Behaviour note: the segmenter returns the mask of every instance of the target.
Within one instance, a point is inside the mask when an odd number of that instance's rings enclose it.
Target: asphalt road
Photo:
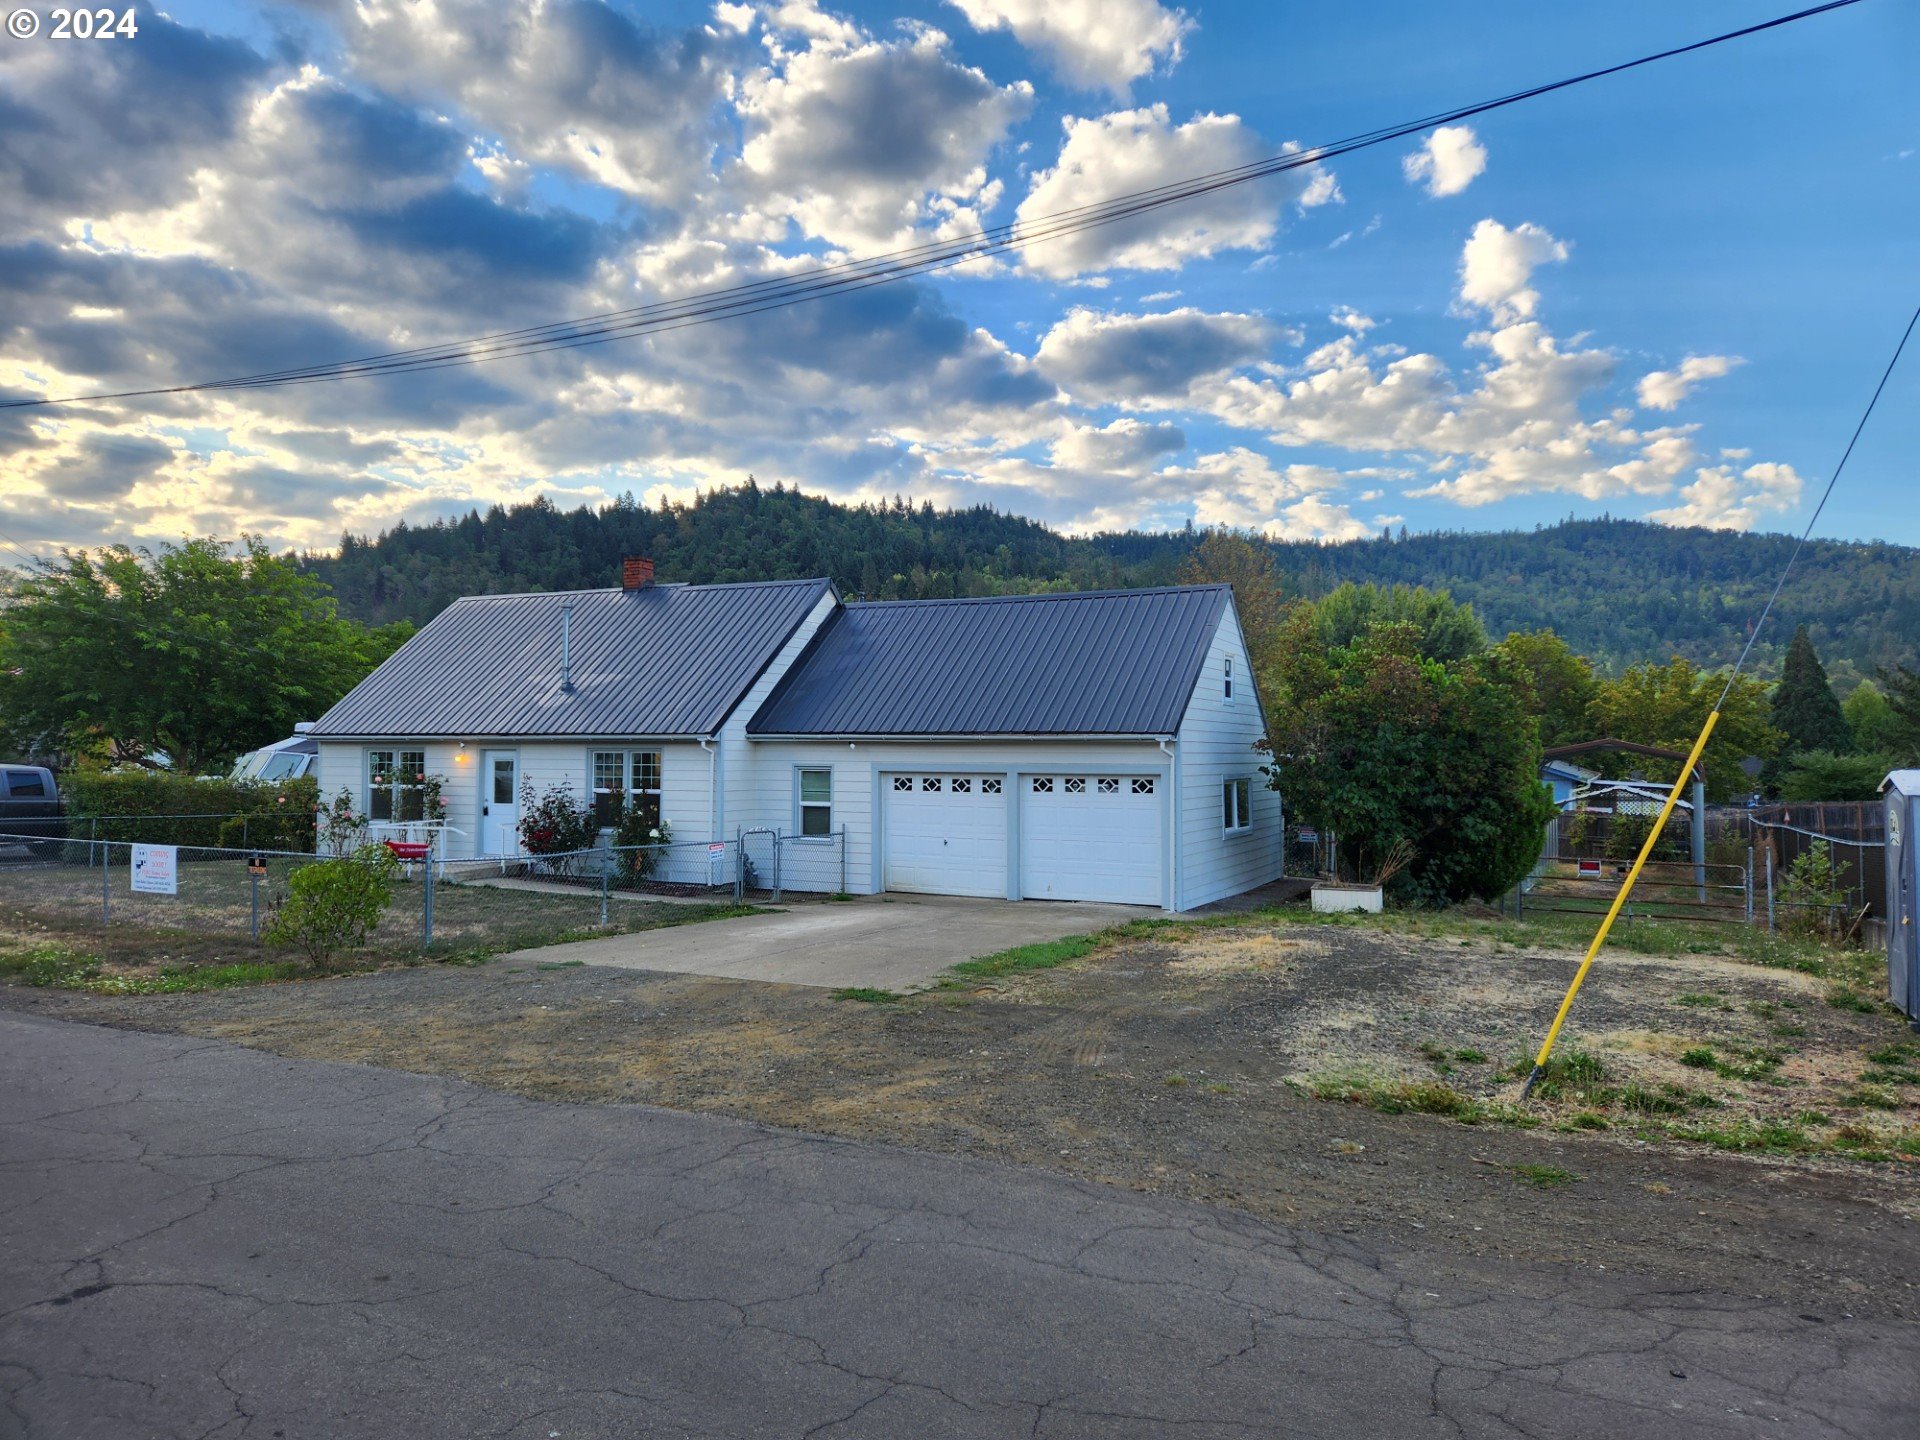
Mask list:
[[[275,1057],[204,1039],[154,1036],[0,1013],[0,1433],[10,1437],[299,1437],[889,1437],[1196,1437],[1683,1436],[1913,1436],[1920,1411],[1920,1332],[1593,1272],[1524,1270],[1370,1250],[1349,1240],[1285,1233],[1237,1215],[1030,1172],[651,1110],[547,1104],[410,1074]]]

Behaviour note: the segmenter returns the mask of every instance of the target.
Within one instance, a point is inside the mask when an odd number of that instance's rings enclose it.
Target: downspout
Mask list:
[[[712,736],[698,737],[698,744],[709,757],[709,841],[721,839],[721,824],[723,812],[719,793],[718,760],[719,753]]]
[[[1169,795],[1171,839],[1170,852],[1173,875],[1170,890],[1171,909],[1176,913],[1181,910],[1181,810],[1183,795],[1180,785],[1180,761],[1175,737],[1158,737],[1157,744],[1170,761]]]

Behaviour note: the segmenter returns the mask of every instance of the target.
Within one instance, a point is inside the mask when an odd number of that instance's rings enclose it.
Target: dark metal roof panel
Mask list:
[[[1220,585],[1053,595],[849,604],[835,614],[749,724],[749,732],[764,735],[1170,735],[1176,731],[1232,591]]]
[[[712,734],[823,596],[831,592],[829,580],[812,580],[719,585],[660,585],[643,588],[466,597],[447,608],[313,725],[316,738],[356,736],[656,736]],[[561,688],[562,611],[570,608],[571,693]]]

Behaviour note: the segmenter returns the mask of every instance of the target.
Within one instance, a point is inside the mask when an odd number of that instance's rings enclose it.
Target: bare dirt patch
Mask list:
[[[1787,1299],[1812,1310],[1920,1317],[1920,1167],[1814,1155],[1732,1155],[1622,1123],[1597,1131],[1553,1128],[1580,1101],[1555,1099],[1532,1130],[1313,1099],[1302,1087],[1334,1066],[1370,1067],[1383,1077],[1447,1087],[1475,1102],[1509,1084],[1497,1072],[1532,1043],[1578,959],[1569,951],[1251,917],[1209,929],[1148,926],[1074,964],[874,1005],[835,1000],[819,990],[599,968],[499,962],[470,971],[431,967],[217,994],[123,998],[0,989],[0,1002],[79,1019],[224,1038],[276,1052],[444,1074],[547,1099],[656,1104],[1009,1161],[1240,1208],[1291,1225],[1450,1252],[1636,1270],[1675,1284]],[[1807,1088],[1859,1086],[1867,1052],[1905,1041],[1890,1016],[1828,1006],[1830,982],[1718,958],[1610,956],[1590,981],[1568,1043],[1652,1084],[1680,1069],[1693,1087],[1786,1084],[1697,1075],[1673,1051],[1679,1041],[1792,1040]],[[1769,1036],[1774,1024],[1804,1025],[1806,1035]],[[1801,1078],[1783,1059],[1777,1077]]]

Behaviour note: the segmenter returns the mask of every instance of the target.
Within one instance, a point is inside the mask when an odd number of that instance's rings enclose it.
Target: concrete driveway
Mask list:
[[[1018,946],[1083,934],[1160,912],[1151,908],[1116,905],[888,895],[837,903],[811,901],[773,913],[600,938],[515,952],[506,960],[551,963],[575,961],[626,968],[827,987],[871,987],[898,991],[925,984],[951,965]]]

